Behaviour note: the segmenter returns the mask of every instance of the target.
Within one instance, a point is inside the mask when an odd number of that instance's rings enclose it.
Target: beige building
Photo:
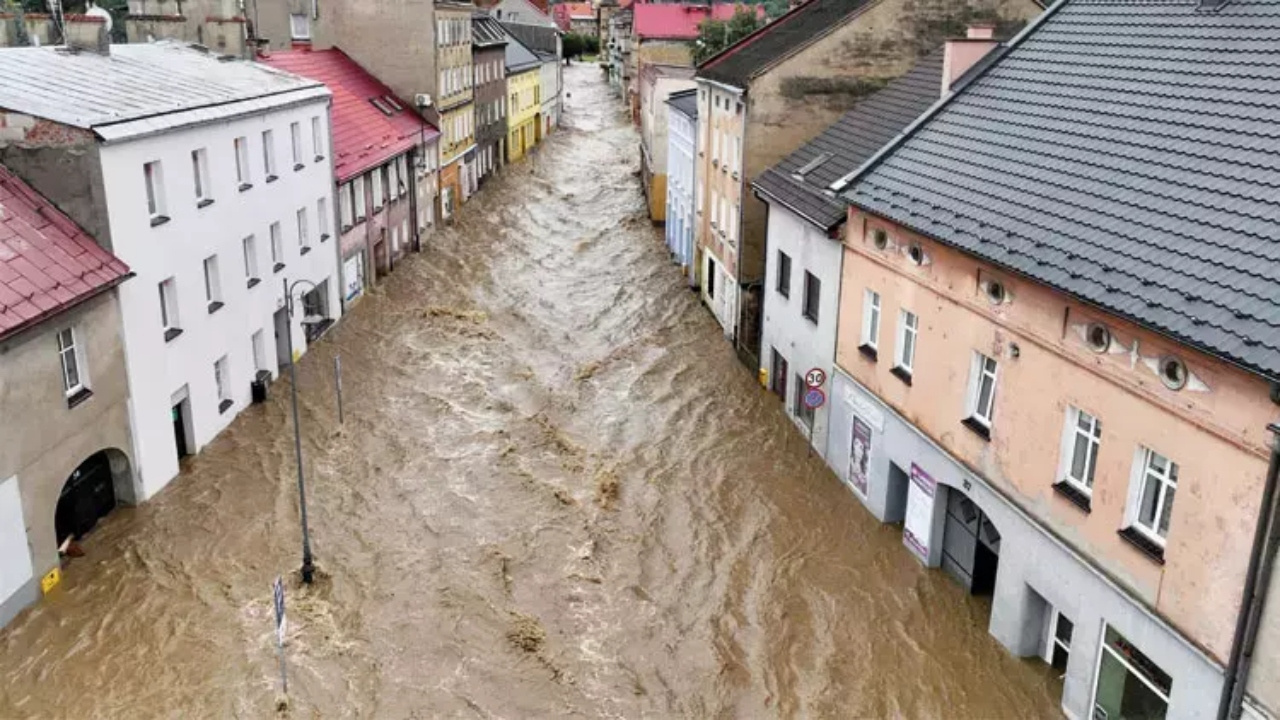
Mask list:
[[[473,7],[465,3],[437,2],[435,6],[437,31],[436,63],[439,88],[435,103],[442,135],[440,142],[440,169],[441,217],[447,221],[451,220],[457,209],[477,188],[474,100],[474,78],[472,64],[471,18]]]
[[[132,465],[134,453],[129,414],[129,395],[116,286],[129,278],[128,269],[49,202],[0,165],[0,237],[8,238],[0,265],[0,358],[0,475],[0,625],[5,624],[59,581],[61,544],[70,539],[79,540],[90,554],[96,552],[88,532],[119,503],[133,503],[140,495]]]
[[[845,227],[827,460],[869,511],[884,522],[903,523],[903,545],[926,566],[939,568],[975,594],[991,594],[990,633],[1015,656],[1041,658],[1062,674],[1062,708],[1067,717],[1177,719],[1274,716],[1280,708],[1277,597],[1266,597],[1280,539],[1274,425],[1280,414],[1280,344],[1272,318],[1280,316],[1273,245],[1280,228],[1273,206],[1275,172],[1255,173],[1280,159],[1276,144],[1237,154],[1255,141],[1252,110],[1280,102],[1280,88],[1254,82],[1258,68],[1239,65],[1233,43],[1280,43],[1280,18],[1266,6],[1238,3],[1217,14],[1172,0],[1117,5],[1065,0],[864,164],[827,186],[852,207]],[[1172,110],[1150,99],[1184,97],[1186,76],[1182,67],[1146,65],[1151,48],[1177,46],[1214,101]],[[1216,128],[1212,134],[1171,135],[1171,124]]]
[[[717,299],[704,294],[724,328],[753,368],[759,359],[761,284],[764,272],[765,205],[747,191],[747,183],[835,121],[853,103],[909,70],[920,56],[942,44],[949,32],[962,31],[965,22],[991,22],[998,37],[1008,37],[1043,9],[1036,0],[958,0],[940,3],[918,3],[907,0],[815,0],[800,6],[702,64],[698,69],[700,154],[697,174],[700,192],[695,231],[700,252],[696,265],[716,290]]]
[[[641,180],[651,221],[662,224],[666,219],[667,191],[668,109],[666,101],[672,93],[694,88],[693,67],[650,64],[643,68],[640,79]]]

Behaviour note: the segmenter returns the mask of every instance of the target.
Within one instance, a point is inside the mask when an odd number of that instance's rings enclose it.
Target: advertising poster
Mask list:
[[[852,441],[848,472],[850,482],[860,494],[866,497],[869,460],[872,446],[872,428],[855,414],[852,418]]]
[[[343,271],[344,279],[346,284],[345,291],[345,299],[349,301],[361,294],[363,287],[363,257],[362,253],[357,253],[345,260]]]
[[[934,501],[936,494],[936,481],[916,464],[911,463],[908,499],[904,525],[904,544],[915,553],[922,562],[928,563],[932,529]]]

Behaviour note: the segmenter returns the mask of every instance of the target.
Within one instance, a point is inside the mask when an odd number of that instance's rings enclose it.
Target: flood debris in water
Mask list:
[[[620,496],[620,480],[612,470],[602,469],[596,473],[596,503],[605,510],[613,510]]]
[[[513,611],[509,628],[506,635],[509,642],[520,650],[529,653],[537,653],[542,647],[546,639],[546,633],[541,623],[534,617]]]

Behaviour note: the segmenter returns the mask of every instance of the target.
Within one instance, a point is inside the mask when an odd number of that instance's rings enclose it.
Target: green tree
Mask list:
[[[694,59],[696,63],[701,63],[736,43],[760,27],[762,23],[757,14],[756,6],[739,6],[732,17],[727,21],[708,19],[699,24],[699,34],[694,46]]]

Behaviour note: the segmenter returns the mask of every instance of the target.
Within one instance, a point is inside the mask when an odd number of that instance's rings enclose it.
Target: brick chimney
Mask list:
[[[999,44],[994,35],[995,26],[990,24],[977,24],[967,27],[966,38],[950,39],[945,42],[941,87],[941,95],[947,94],[955,82]]]

